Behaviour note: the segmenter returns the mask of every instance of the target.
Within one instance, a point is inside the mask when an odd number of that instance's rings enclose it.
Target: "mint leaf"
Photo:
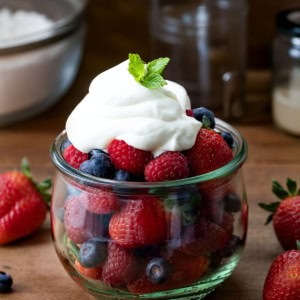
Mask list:
[[[145,76],[144,80],[141,81],[142,85],[150,89],[153,89],[158,88],[167,84],[166,82],[160,74],[154,73],[149,73]]]
[[[133,75],[133,76],[137,82],[140,82],[142,80],[146,73],[145,67],[145,63],[142,60],[138,54],[129,54],[129,66],[128,70],[131,75]]]
[[[162,76],[164,70],[170,60],[169,58],[159,58],[152,61],[146,64],[143,61],[139,55],[130,53],[129,56],[129,65],[128,70],[130,74],[134,77],[136,81],[140,83],[147,88],[151,89],[155,89],[163,86],[167,84],[167,83]]]
[[[150,73],[156,73],[161,75],[168,63],[169,63],[170,59],[168,58],[159,58],[152,61],[147,64],[147,71]]]

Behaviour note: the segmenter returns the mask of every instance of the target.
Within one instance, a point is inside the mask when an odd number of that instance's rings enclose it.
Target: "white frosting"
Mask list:
[[[128,60],[102,73],[95,78],[90,85],[89,92],[73,111],[67,120],[66,127],[68,137],[77,149],[86,153],[93,149],[106,149],[113,139],[123,140],[128,144],[136,148],[152,152],[156,156],[165,151],[182,151],[191,148],[194,144],[202,123],[186,115],[186,109],[190,109],[190,101],[186,91],[182,86],[170,81],[163,88],[149,89],[138,83],[128,71]]]

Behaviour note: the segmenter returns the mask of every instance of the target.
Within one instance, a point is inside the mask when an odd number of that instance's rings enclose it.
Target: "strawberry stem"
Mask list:
[[[21,170],[24,175],[29,179],[36,188],[46,204],[48,208],[50,208],[51,198],[51,194],[48,192],[49,190],[52,186],[52,180],[49,178],[45,179],[43,182],[39,183],[35,181],[34,181],[31,170],[29,162],[27,158],[25,157],[24,157],[21,162]]]

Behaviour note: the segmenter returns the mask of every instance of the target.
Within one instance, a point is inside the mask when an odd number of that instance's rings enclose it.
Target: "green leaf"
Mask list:
[[[292,195],[296,195],[297,189],[297,185],[296,181],[292,180],[291,178],[287,178],[286,185],[290,194]]]
[[[276,211],[279,206],[281,202],[275,202],[271,203],[267,203],[269,204],[263,203],[258,203],[259,206],[265,210],[269,212],[273,212],[272,213],[276,212]]]
[[[21,170],[22,172],[26,177],[32,181],[32,175],[30,165],[28,159],[25,157],[23,157],[21,161]]]
[[[300,252],[300,241],[298,239],[296,242],[297,248]]]
[[[128,70],[130,74],[134,77],[136,81],[140,83],[144,86],[150,89],[153,89],[161,87],[167,84],[162,75],[165,68],[170,60],[169,58],[159,58],[152,61],[147,64],[143,62],[143,61],[139,55],[130,53],[129,56],[129,65]]]
[[[137,82],[140,82],[142,80],[146,73],[145,67],[145,63],[142,60],[138,54],[131,54],[130,52],[129,57],[129,66],[128,70],[131,75],[133,75],[133,76]]]
[[[265,225],[267,225],[272,221],[274,214],[270,214],[267,219],[265,223]]]
[[[161,75],[166,67],[170,60],[170,59],[166,57],[164,58],[159,58],[152,61],[147,64],[147,71],[150,73],[156,73]]]
[[[283,188],[281,184],[277,183],[279,182],[275,180],[273,180],[272,185],[272,190],[273,192],[278,198],[283,200],[284,199],[288,197],[289,195],[289,193]]]
[[[48,178],[46,179],[42,182],[38,184],[37,185],[38,190],[42,192],[49,190],[52,186],[52,182],[51,178]]]
[[[208,129],[206,128],[210,129],[211,127],[211,122],[209,118],[205,115],[204,115],[202,119],[202,127]]]
[[[161,87],[167,84],[166,82],[160,74],[154,73],[148,73],[145,77],[141,82],[144,86],[150,89],[153,89]]]

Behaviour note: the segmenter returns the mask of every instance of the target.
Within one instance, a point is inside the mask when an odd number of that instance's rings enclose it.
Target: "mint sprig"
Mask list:
[[[129,65],[128,70],[131,75],[135,78],[135,80],[147,88],[151,89],[155,89],[163,86],[167,84],[162,75],[163,72],[168,63],[169,63],[170,59],[166,57],[164,58],[159,58],[152,61],[148,63],[145,63],[138,54],[134,54],[130,53],[129,56]]]

